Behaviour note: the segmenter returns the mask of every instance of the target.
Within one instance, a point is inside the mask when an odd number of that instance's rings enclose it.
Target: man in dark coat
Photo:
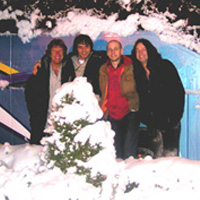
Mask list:
[[[180,121],[182,117],[184,109],[184,100],[185,92],[180,78],[174,65],[168,60],[162,59],[156,48],[146,39],[140,39],[136,41],[136,42],[132,51],[132,57],[135,68],[135,76],[137,88],[139,94],[140,102],[140,109],[139,113],[141,122],[146,125],[149,133],[151,142],[154,149],[155,157],[164,156],[167,151],[171,151],[176,150],[176,155],[178,155],[179,148],[180,126]],[[160,145],[157,145],[157,142],[160,142]]]
[[[74,39],[73,48],[73,52],[67,56],[69,56],[69,61],[68,65],[70,65],[74,70],[74,76],[82,76],[87,77],[87,81],[92,84],[94,93],[97,95],[100,95],[99,82],[99,70],[102,64],[104,64],[107,60],[107,56],[106,51],[94,51],[93,48],[93,43],[91,39],[88,35],[80,34]]]
[[[50,111],[51,107],[51,100],[53,97],[57,88],[65,82],[69,81],[74,78],[73,75],[73,70],[67,66],[67,58],[66,54],[67,52],[67,48],[62,40],[58,39],[53,39],[48,45],[45,54],[42,58],[40,63],[41,67],[38,70],[36,75],[31,75],[27,82],[25,90],[25,97],[30,118],[31,133],[30,144],[40,144],[40,140],[44,135],[44,131],[48,115]]]

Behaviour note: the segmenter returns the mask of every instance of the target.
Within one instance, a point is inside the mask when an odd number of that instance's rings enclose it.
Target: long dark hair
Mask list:
[[[146,47],[148,55],[148,61],[147,66],[156,67],[157,65],[158,64],[155,64],[161,60],[161,56],[158,52],[156,48],[157,47],[154,47],[150,41],[146,39],[142,38],[141,38],[136,41],[131,53],[131,58],[132,56],[133,63],[137,64],[141,63],[137,60],[136,55],[136,48],[139,42],[140,43],[141,43]]]
[[[73,46],[73,52],[75,55],[79,55],[78,54],[77,50],[78,44],[85,44],[87,46],[89,45],[91,48],[91,52],[93,49],[93,43],[91,39],[88,35],[82,34],[79,35],[75,37],[77,38],[74,39]]]
[[[59,39],[53,39],[47,46],[46,51],[45,49],[45,53],[50,59],[51,54],[51,50],[53,46],[60,46],[63,50],[63,55],[65,56],[67,53],[67,47],[64,42],[63,40]]]

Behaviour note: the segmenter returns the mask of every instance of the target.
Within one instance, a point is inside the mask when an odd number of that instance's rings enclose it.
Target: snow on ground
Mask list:
[[[52,200],[56,199],[63,200],[69,199],[69,197],[81,199],[101,199],[98,194],[99,190],[95,188],[90,184],[86,184],[83,177],[71,174],[64,174],[57,168],[43,172],[40,162],[40,154],[42,150],[41,146],[26,144],[18,146],[11,146],[8,144],[0,145],[0,160],[1,164],[0,169],[0,199],[3,200],[5,199],[14,200],[18,199],[23,200],[41,200],[45,199]],[[131,181],[133,181],[137,184],[139,184],[138,188],[133,189],[131,192],[123,194],[123,199],[128,200],[132,199],[137,200],[142,200],[173,199],[177,195],[179,199],[188,199],[199,200],[200,190],[200,161],[191,161],[186,159],[175,157],[172,158],[168,157],[153,160],[149,158],[139,160],[131,158],[125,161],[117,161],[124,167],[120,174],[129,176]],[[121,199],[116,196],[116,199]]]
[[[77,78],[71,83],[67,83],[60,88],[53,101],[54,105],[62,104],[62,109],[58,109],[50,114],[49,123],[50,128],[45,130],[53,135],[42,139],[43,146],[26,144],[13,146],[6,143],[0,146],[0,200],[41,200],[45,199],[52,200],[56,199],[63,200],[69,199],[74,200],[80,199],[95,200],[99,199],[102,200],[122,200],[120,199],[128,200],[132,199],[137,200],[147,200],[174,199],[176,195],[180,199],[189,199],[198,200],[200,195],[200,161],[193,161],[178,157],[170,157],[154,159],[148,156],[143,159],[135,159],[131,157],[124,161],[116,159],[114,150],[113,141],[114,133],[111,129],[110,123],[99,120],[102,115],[95,96],[92,92],[91,85],[83,78]],[[92,173],[101,172],[106,178],[101,187],[96,187],[86,182],[86,177],[78,175],[74,173],[74,167],[69,168],[68,172],[65,175],[59,168],[52,165],[49,167],[45,162],[45,157],[47,154],[47,141],[54,141],[59,147],[58,138],[58,132],[53,129],[53,120],[57,119],[59,121],[60,116],[64,121],[72,123],[77,119],[86,117],[91,123],[83,128],[76,136],[74,141],[84,143],[88,138],[91,144],[101,143],[104,149],[84,163],[78,160],[79,163],[90,168]],[[78,105],[81,116],[70,114],[67,109],[64,113],[65,107],[70,105],[60,101],[65,94],[71,92],[79,102],[70,103],[71,107],[76,110]],[[86,113],[90,114],[91,118],[87,118]]]

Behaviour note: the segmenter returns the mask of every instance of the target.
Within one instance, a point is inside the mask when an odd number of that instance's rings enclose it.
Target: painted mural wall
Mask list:
[[[0,86],[3,80],[7,80],[10,84],[6,88],[0,90],[0,143],[8,142],[13,145],[26,143],[30,128],[29,123],[29,118],[24,97],[24,87],[26,83],[26,80],[31,73],[34,64],[43,55],[47,45],[52,39],[52,37],[42,36],[32,39],[30,43],[23,43],[19,37],[15,35],[8,36],[0,36]],[[198,126],[200,119],[200,55],[180,45],[173,45],[162,42],[159,39],[155,34],[147,31],[136,32],[132,35],[127,37],[120,37],[116,35],[107,33],[101,33],[98,38],[94,42],[94,50],[106,50],[107,42],[112,39],[120,40],[123,46],[125,56],[126,55],[130,55],[133,45],[138,38],[145,38],[151,41],[157,48],[163,58],[166,58],[173,62],[177,69],[186,91],[185,100],[185,109],[181,124],[180,154],[183,157],[191,159],[200,160],[200,126]],[[62,38],[67,46],[68,48],[68,53],[72,51],[73,40],[75,36],[70,36]],[[4,65],[5,65],[20,72],[15,74],[10,75],[6,72],[2,70]],[[17,127],[16,122],[17,121],[23,127]],[[11,127],[10,129],[4,122],[6,121]],[[17,130],[13,130],[15,125]],[[12,119],[8,117],[12,115]],[[1,113],[6,112],[6,115]],[[19,133],[24,132],[24,135]]]

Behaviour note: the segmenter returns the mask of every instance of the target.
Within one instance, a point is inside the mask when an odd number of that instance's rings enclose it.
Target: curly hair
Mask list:
[[[90,46],[91,48],[91,52],[93,49],[93,43],[91,39],[88,35],[82,34],[79,35],[75,37],[77,38],[74,39],[73,48],[73,53],[76,55],[78,55],[78,51],[77,50],[78,44],[85,44],[86,46]]]
[[[51,55],[51,50],[53,47],[54,46],[60,46],[63,50],[63,55],[65,56],[67,53],[67,47],[64,42],[63,40],[59,39],[53,39],[48,45],[45,51],[45,53],[50,59]]]

